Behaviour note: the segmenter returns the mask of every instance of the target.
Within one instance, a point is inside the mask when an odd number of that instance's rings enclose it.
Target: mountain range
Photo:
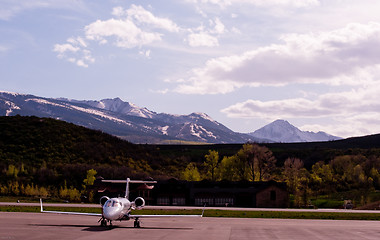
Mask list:
[[[76,100],[64,98],[45,98],[32,95],[7,92],[0,92],[0,116],[10,116],[17,115],[28,116],[49,117],[73,123],[82,126],[103,131],[134,143],[186,143],[190,142],[213,143],[234,143],[257,142],[302,142],[325,141],[336,140],[341,138],[321,132],[316,133],[312,132],[304,132],[300,130],[284,120],[277,120],[252,133],[247,134],[234,132],[222,124],[214,120],[205,113],[192,113],[188,115],[176,115],[164,113],[157,113],[146,108],[141,108],[131,103],[122,101],[120,98],[108,99],[104,99],[99,101],[85,100]]]

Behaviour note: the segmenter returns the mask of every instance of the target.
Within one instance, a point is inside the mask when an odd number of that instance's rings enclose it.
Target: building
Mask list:
[[[159,181],[153,188],[144,184],[142,185],[132,184],[130,187],[130,199],[132,200],[139,196],[143,197],[148,205],[173,206],[222,206],[245,207],[276,208],[283,208],[288,207],[289,195],[286,188],[286,183],[273,181],[261,182],[250,182],[246,181],[234,182],[227,181],[213,182],[205,180],[198,182],[181,181],[173,178],[166,181]],[[125,184],[115,184],[105,183],[98,180],[94,185],[95,195],[97,199],[103,196],[115,197],[120,196],[124,196]]]
[[[245,181],[237,182],[222,181],[218,182],[205,181],[195,182],[179,181],[175,179],[171,179],[163,182],[158,182],[152,193],[153,198],[156,200],[156,205],[176,205],[199,206],[224,206],[247,207],[260,207],[279,208],[288,207],[289,196],[286,188],[286,184],[273,181],[263,182],[249,182]]]

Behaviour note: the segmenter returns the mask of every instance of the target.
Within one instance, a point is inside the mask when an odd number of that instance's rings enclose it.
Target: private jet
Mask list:
[[[158,183],[155,181],[131,180],[128,178],[125,180],[103,180],[103,182],[118,183],[126,183],[125,197],[110,198],[106,196],[101,197],[100,202],[102,209],[102,214],[94,213],[65,212],[61,211],[47,211],[43,210],[42,198],[40,199],[41,211],[43,213],[49,213],[68,214],[79,215],[98,216],[100,217],[99,221],[101,226],[107,226],[112,227],[112,221],[122,221],[127,220],[134,219],[134,228],[140,228],[140,219],[143,218],[178,217],[203,217],[204,208],[201,215],[139,215],[131,214],[131,210],[138,210],[142,209],[145,205],[145,201],[142,197],[138,197],[133,201],[129,200],[129,183],[146,184],[151,184]]]

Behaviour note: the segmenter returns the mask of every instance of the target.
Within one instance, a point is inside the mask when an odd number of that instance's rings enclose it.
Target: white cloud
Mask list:
[[[193,69],[185,84],[178,86],[177,91],[182,93],[197,94],[218,93],[214,90],[208,88],[211,86],[230,83],[229,89],[225,88],[219,93],[233,92],[237,87],[250,86],[279,86],[294,83],[321,83],[333,85],[363,83],[351,78],[352,75],[361,73],[363,75],[367,74],[365,70],[380,64],[380,23],[369,23],[367,24],[350,24],[346,27],[335,31],[305,34],[290,34],[282,37],[284,44],[271,45],[238,55],[216,58],[207,61],[203,68]]]
[[[151,53],[151,50],[143,50],[139,51],[139,53],[140,55],[145,57],[149,59],[152,57],[150,57]]]
[[[78,38],[70,38],[66,41],[68,42],[75,45],[80,45],[82,47],[86,48],[87,46],[87,45],[86,41],[82,38],[80,37],[76,37]]]
[[[95,62],[95,60],[88,49],[90,42],[95,41],[100,45],[113,44],[117,47],[128,49],[137,48],[157,42],[162,40],[163,33],[156,31],[157,29],[172,32],[177,32],[181,30],[174,22],[167,18],[156,17],[150,12],[140,6],[133,5],[128,9],[126,10],[121,7],[114,7],[111,14],[117,18],[111,18],[107,20],[97,20],[84,27],[84,37],[81,36],[69,38],[65,44],[55,44],[53,51],[58,52],[58,57],[63,58],[82,67],[88,67],[89,64]],[[139,53],[150,59],[150,50],[146,51],[139,51]],[[72,56],[74,53],[80,53],[80,56]]]
[[[85,34],[87,39],[99,41],[102,44],[104,44],[107,37],[116,37],[115,45],[122,48],[129,48],[140,47],[144,45],[152,43],[152,42],[161,40],[161,34],[153,32],[146,32],[142,30],[138,27],[131,21],[127,19],[126,20],[116,19],[110,19],[105,21],[98,20],[85,27]]]
[[[222,8],[225,8],[232,5],[239,4],[244,4],[256,6],[261,7],[271,7],[278,6],[299,8],[310,7],[318,6],[320,5],[320,1],[316,0],[188,0],[188,2],[197,3],[199,4],[204,3],[217,5]]]
[[[219,45],[218,39],[215,37],[205,32],[200,32],[202,33],[193,33],[188,35],[188,42],[191,47],[199,47],[203,46],[208,47],[214,47]]]
[[[128,17],[136,20],[137,22],[147,24],[151,26],[151,27],[158,28],[166,30],[170,32],[179,32],[180,29],[174,22],[167,18],[162,18],[154,16],[152,13],[146,10],[141,6],[132,5],[127,11],[126,9],[126,13]]]
[[[198,27],[194,29],[190,29],[188,30],[190,33],[185,41],[188,42],[189,46],[194,47],[214,47],[219,46],[219,42],[218,37],[223,34],[227,31],[225,28],[224,24],[221,22],[219,18],[215,18],[214,20],[209,19],[209,22],[210,28],[206,29],[205,26],[201,25]]]
[[[255,118],[260,118],[271,119],[274,115],[278,118],[292,118],[299,117],[303,118],[314,117],[318,117],[345,116],[360,113],[375,113],[380,112],[380,103],[378,100],[378,94],[380,91],[380,87],[375,83],[372,85],[356,89],[350,91],[329,93],[323,94],[319,96],[314,100],[309,100],[305,98],[301,98],[289,99],[270,101],[248,100],[244,102],[238,103],[222,110],[226,114],[230,117]]]
[[[221,22],[219,18],[215,18],[215,20],[213,21],[211,21],[211,25],[215,25],[213,30],[211,31],[212,33],[221,34],[225,33],[225,27],[223,23]]]
[[[53,51],[58,53],[57,57],[63,59],[64,59],[72,63],[74,63],[78,66],[87,68],[89,63],[93,63],[96,61],[95,60],[92,56],[90,51],[86,49],[87,45],[87,44],[82,38],[78,37],[79,38],[71,38],[67,39],[67,43],[61,44],[55,44],[53,50]]]
[[[75,47],[71,44],[67,43],[65,44],[55,44],[54,47],[53,51],[58,53],[59,58],[60,57],[63,57],[66,52],[76,52],[80,50],[80,48],[79,47]]]
[[[220,111],[232,118],[241,118],[264,119],[270,120],[279,119],[316,119],[327,118],[332,119],[326,126],[306,125],[302,127],[305,130],[312,130],[319,129],[336,135],[345,137],[350,136],[364,135],[373,132],[380,132],[380,103],[378,100],[378,95],[380,88],[375,82],[371,85],[345,92],[326,93],[312,100],[301,98],[288,99],[272,101],[249,100],[232,105]]]

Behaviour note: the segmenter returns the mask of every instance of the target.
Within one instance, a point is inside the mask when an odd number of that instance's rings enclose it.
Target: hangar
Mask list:
[[[288,207],[289,197],[286,187],[286,183],[282,182],[268,181],[253,182],[243,181],[236,182],[226,181],[222,181],[214,182],[206,180],[198,182],[186,181],[178,180],[173,178],[165,181],[159,181],[154,186],[142,185],[131,188],[130,197],[142,196],[149,205],[168,206],[205,206],[221,206],[244,207],[271,208],[281,208]],[[95,193],[95,197],[107,196],[112,197],[123,196],[125,189],[125,184],[105,183],[101,179],[97,179],[92,188]]]

